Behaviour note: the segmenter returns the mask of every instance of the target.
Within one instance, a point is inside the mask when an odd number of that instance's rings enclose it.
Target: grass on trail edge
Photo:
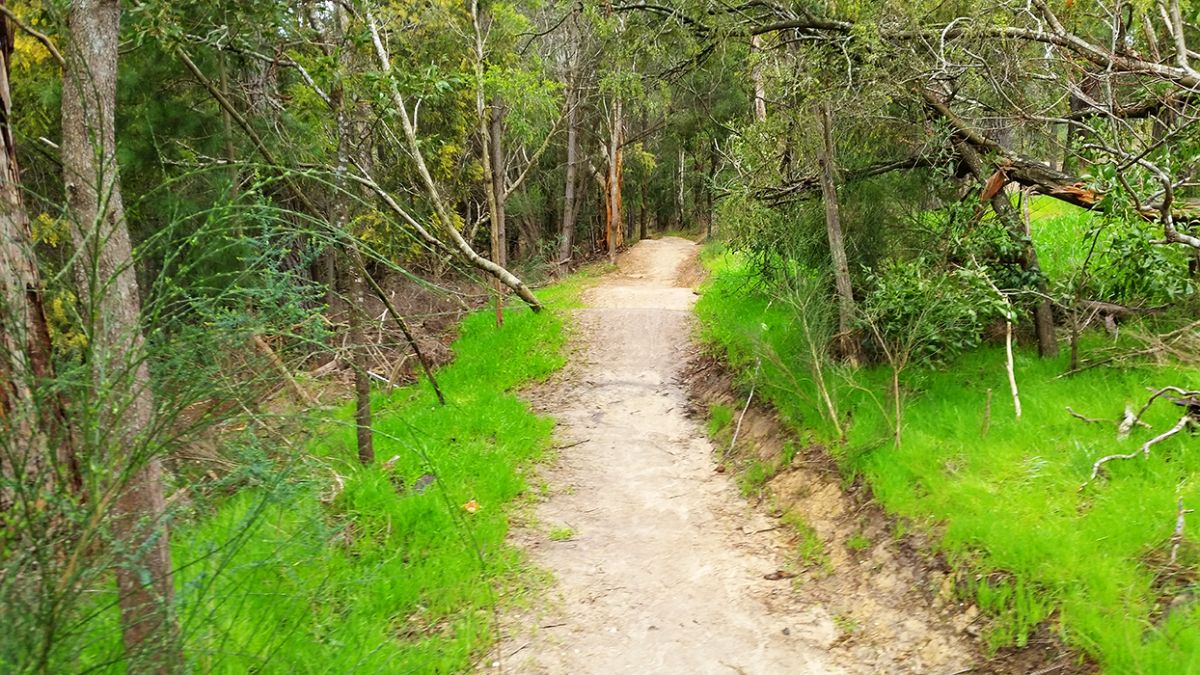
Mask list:
[[[272,477],[269,486],[241,491],[221,501],[213,513],[175,528],[172,537],[179,614],[190,668],[200,672],[393,673],[446,673],[467,671],[494,641],[496,608],[521,602],[521,589],[537,580],[516,549],[506,543],[509,506],[527,492],[528,468],[550,450],[553,420],[533,414],[513,390],[524,384],[543,379],[565,364],[563,309],[575,305],[588,275],[587,271],[538,292],[548,310],[537,314],[511,303],[500,329],[490,308],[468,315],[452,348],[456,359],[436,374],[448,404],[439,406],[427,382],[373,394],[376,463],[366,468],[357,463],[352,402],[314,419],[314,438],[284,477]],[[84,656],[95,666],[121,649],[115,611],[108,611],[111,626]]]
[[[1003,346],[985,346],[939,369],[910,369],[902,376],[904,429],[901,448],[891,442],[890,370],[883,368],[826,372],[841,419],[850,426],[844,443],[836,440],[820,409],[800,328],[782,302],[773,305],[738,257],[710,248],[704,258],[713,275],[697,305],[704,338],[746,379],[762,356],[757,389],[802,436],[827,444],[847,477],[865,480],[882,506],[909,526],[927,532],[960,576],[959,597],[993,617],[987,637],[990,646],[1024,645],[1039,623],[1050,627],[1069,645],[1095,658],[1108,673],[1200,674],[1200,515],[1189,516],[1176,565],[1168,564],[1179,498],[1190,508],[1200,508],[1200,453],[1195,438],[1184,433],[1153,447],[1150,457],[1109,463],[1105,477],[1080,490],[1098,457],[1131,450],[1172,426],[1181,413],[1166,402],[1156,403],[1145,418],[1154,430],[1139,429],[1126,441],[1117,441],[1114,423],[1127,403],[1138,407],[1150,396],[1147,387],[1177,386],[1200,389],[1200,372],[1176,367],[1096,368],[1061,380],[1067,357],[1042,361],[1031,348],[1018,349],[1015,364],[1025,415],[1017,422],[1008,390]],[[1086,424],[1068,415],[1066,405],[1090,417],[1114,419],[1113,424]],[[992,390],[990,424],[983,432],[987,391]],[[1092,347],[1106,344],[1104,335],[1092,335]]]

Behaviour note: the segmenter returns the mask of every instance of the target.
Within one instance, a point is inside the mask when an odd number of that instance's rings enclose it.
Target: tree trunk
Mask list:
[[[331,101],[335,109],[337,142],[337,164],[335,168],[334,223],[341,235],[351,240],[344,251],[339,255],[340,279],[347,306],[349,340],[351,352],[350,359],[354,376],[356,440],[358,458],[363,465],[371,465],[374,460],[370,375],[368,371],[366,342],[363,326],[366,304],[364,275],[367,271],[358,256],[355,236],[350,227],[349,185],[347,179],[351,151],[355,145],[353,112],[346,103],[343,82],[352,66],[349,59],[352,52],[343,45],[340,51],[337,79],[331,93]],[[344,38],[346,17],[340,4],[335,6],[334,17],[335,44],[341,44]]]
[[[857,363],[857,352],[852,335],[855,304],[840,220],[840,212],[836,189],[836,154],[832,136],[832,114],[830,105],[827,101],[822,106],[821,112],[823,151],[820,156],[822,193],[825,207],[828,242],[831,254],[839,312],[839,330],[837,339],[838,353],[853,363]]]
[[[754,99],[754,121],[761,123],[766,121],[767,117],[765,94],[765,87],[760,60],[761,50],[761,36],[756,35],[751,37],[751,57],[754,61],[750,74],[753,85]]]
[[[11,127],[12,113],[9,63],[13,48],[11,28],[0,14],[0,144],[0,263],[0,448],[0,476],[31,491],[48,490],[67,484],[78,486],[77,469],[69,468],[64,476],[54,469],[73,467],[76,462],[61,400],[47,396],[40,402],[34,391],[35,383],[50,381],[54,377],[48,328],[42,302],[42,286],[35,253],[31,228],[24,205],[20,171]],[[13,489],[0,489],[0,515],[17,506]],[[57,461],[51,461],[50,448],[55,448]]]
[[[573,76],[569,80],[566,103],[567,109],[566,169],[562,218],[561,222],[558,261],[560,265],[565,266],[572,256],[572,248],[575,236],[577,211],[576,204],[577,199],[576,188],[578,169],[578,108],[579,102]]]
[[[120,191],[114,131],[120,12],[120,0],[76,0],[69,11],[62,103],[62,164],[78,259],[77,274],[89,341],[94,396],[101,397],[95,410],[123,409],[119,416],[101,411],[96,422],[105,433],[93,461],[112,470],[110,489],[118,490],[112,527],[125,557],[116,563],[116,573],[123,637],[131,672],[173,672],[182,665],[173,613],[173,582],[165,515],[161,460],[147,435],[155,412],[139,319],[141,302]]]
[[[370,375],[368,371],[365,333],[363,327],[366,303],[364,273],[352,258],[354,252],[348,251],[341,256],[342,284],[348,303],[348,326],[352,368],[354,372],[356,438],[357,456],[363,465],[371,465],[375,459],[373,440]]]
[[[1021,258],[1021,263],[1024,268],[1041,276],[1037,255],[1026,225],[1022,224],[1023,218],[1013,207],[1007,195],[1002,189],[990,197],[990,202],[999,219],[1012,236],[1023,242]],[[1046,284],[1043,278],[1038,285],[1038,289],[1043,295],[1035,306],[1033,318],[1038,342],[1039,355],[1045,358],[1051,358],[1058,355],[1058,346],[1055,333],[1053,309],[1051,301],[1045,297]],[[986,183],[989,177],[983,166],[982,159],[969,142],[959,140],[954,144],[960,156],[977,180]]]
[[[507,266],[507,237],[505,204],[507,187],[505,169],[506,161],[503,149],[503,112],[499,97],[493,97],[490,109],[484,111],[481,120],[482,141],[485,155],[485,179],[490,182],[488,198],[490,217],[491,254],[493,262],[502,267]],[[503,303],[505,286],[497,279],[495,283],[496,299],[496,321],[498,326],[503,323]]]
[[[678,156],[676,176],[675,213],[676,220],[675,227],[682,229],[686,227],[684,215],[685,201],[685,159],[686,161],[685,149],[681,141],[678,151]]]
[[[622,244],[623,225],[622,214],[622,199],[623,123],[623,106],[620,97],[615,95],[611,108],[610,131],[608,153],[608,173],[606,179],[606,237],[608,257],[611,263],[615,263],[617,251]]]

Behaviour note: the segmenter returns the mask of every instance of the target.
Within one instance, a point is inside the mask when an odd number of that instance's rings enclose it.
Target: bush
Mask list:
[[[991,285],[982,270],[961,268],[945,270],[931,267],[920,259],[907,261],[890,261],[867,275],[869,292],[862,305],[862,322],[865,328],[886,344],[887,350],[907,352],[912,362],[935,362],[947,360],[979,345],[986,322],[1005,316],[1008,309],[1007,303]]]

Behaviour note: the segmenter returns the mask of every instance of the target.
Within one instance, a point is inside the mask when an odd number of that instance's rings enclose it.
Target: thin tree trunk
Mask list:
[[[567,112],[566,168],[562,220],[561,219],[558,259],[560,265],[565,266],[571,258],[575,235],[577,210],[576,201],[578,166],[578,108],[579,102],[573,74],[569,78],[566,106]]]
[[[1035,249],[1025,227],[1022,223],[1023,218],[1013,207],[1005,191],[1001,190],[991,197],[990,202],[1000,221],[1012,235],[1025,241],[1022,252],[1022,266],[1027,270],[1040,274],[1040,269]],[[1035,306],[1033,318],[1037,336],[1039,353],[1043,358],[1050,358],[1058,355],[1058,346],[1055,334],[1052,303],[1045,297],[1046,285],[1043,279],[1038,288],[1044,298]],[[974,177],[985,184],[989,177],[983,167],[982,159],[973,147],[966,141],[957,141],[954,146]]]
[[[682,228],[686,227],[684,215],[685,201],[685,149],[681,142],[678,152],[678,157],[676,179],[675,209],[677,222],[675,227]]]
[[[94,460],[113,468],[110,489],[120,490],[114,509],[113,529],[125,557],[115,567],[124,642],[131,672],[173,672],[182,666],[173,611],[172,569],[165,518],[161,459],[145,435],[152,424],[154,405],[139,318],[141,302],[120,191],[114,129],[120,13],[120,0],[75,0],[70,8],[62,100],[62,157],[65,185],[79,259],[80,295],[88,327],[95,395],[109,399],[126,397],[121,415],[101,413],[97,423],[107,432]],[[112,410],[114,401],[108,400],[96,408]]]
[[[1037,273],[1040,279],[1038,289],[1042,294],[1034,308],[1034,320],[1040,357],[1052,358],[1058,355],[1059,349],[1055,331],[1055,322],[1052,301],[1045,295],[1048,289],[1045,280],[1041,279],[1040,264],[1032,239],[1029,198],[1028,192],[1021,195],[1022,214],[1021,219],[1024,246],[1025,264],[1028,269]],[[1011,210],[1011,205],[1005,196],[1004,203]]]
[[[348,313],[349,335],[352,368],[354,372],[356,438],[357,456],[363,465],[371,465],[375,459],[373,439],[371,399],[371,382],[366,360],[367,354],[365,333],[363,329],[363,319],[365,312],[365,299],[363,272],[350,257],[355,254],[348,251],[341,256],[343,287],[349,303]]]
[[[840,219],[840,212],[836,188],[836,154],[832,136],[832,114],[830,104],[826,101],[822,106],[821,112],[823,151],[819,159],[821,167],[821,185],[825,208],[828,242],[831,254],[839,312],[838,352],[855,364],[858,359],[852,336],[855,304]]]
[[[623,224],[621,199],[623,126],[623,108],[621,99],[615,95],[611,107],[610,130],[608,149],[608,173],[606,177],[606,238],[609,261],[615,264],[617,252],[622,243]]]
[[[358,458],[363,465],[371,465],[374,461],[370,376],[368,371],[366,341],[363,326],[366,303],[363,274],[367,273],[357,257],[357,242],[353,240],[339,256],[341,285],[347,302],[348,330],[351,353],[350,359],[354,376],[356,440]],[[338,75],[330,97],[336,115],[337,163],[335,170],[334,220],[337,230],[352,241],[356,235],[350,229],[349,187],[347,177],[353,144],[353,111],[346,105],[343,81],[352,66],[349,59],[351,51],[344,46],[340,51]],[[344,38],[346,17],[340,4],[334,6],[334,44],[340,44]]]
[[[753,84],[754,100],[754,118],[756,122],[765,122],[767,118],[765,95],[765,87],[760,58],[761,52],[761,36],[756,35],[751,38],[751,58],[755,60],[751,68],[751,79]]]
[[[488,195],[490,218],[491,254],[493,262],[502,267],[507,266],[507,229],[505,205],[507,188],[505,171],[506,161],[503,149],[503,115],[500,99],[494,96],[490,109],[481,109],[481,128],[485,159],[484,164],[485,180],[489,182]],[[495,283],[496,299],[496,324],[502,326],[503,318],[504,284],[497,279]]]

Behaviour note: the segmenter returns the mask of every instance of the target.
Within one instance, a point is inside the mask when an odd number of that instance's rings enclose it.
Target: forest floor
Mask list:
[[[555,417],[559,458],[541,472],[546,494],[510,535],[535,563],[555,578],[547,597],[503,618],[503,637],[481,670],[538,673],[686,672],[691,673],[864,673],[967,672],[981,660],[977,644],[965,631],[961,607],[936,602],[928,589],[931,570],[884,536],[866,552],[824,554],[817,573],[804,571],[813,548],[806,531],[765,503],[751,504],[740,493],[695,410],[686,376],[696,353],[692,340],[698,246],[684,238],[641,241],[621,258],[618,268],[587,290],[573,317],[572,352],[567,368],[525,395],[540,412]],[[856,528],[860,509],[835,481],[810,472],[814,507],[838,512]],[[844,532],[827,535],[842,543],[850,534]]]

